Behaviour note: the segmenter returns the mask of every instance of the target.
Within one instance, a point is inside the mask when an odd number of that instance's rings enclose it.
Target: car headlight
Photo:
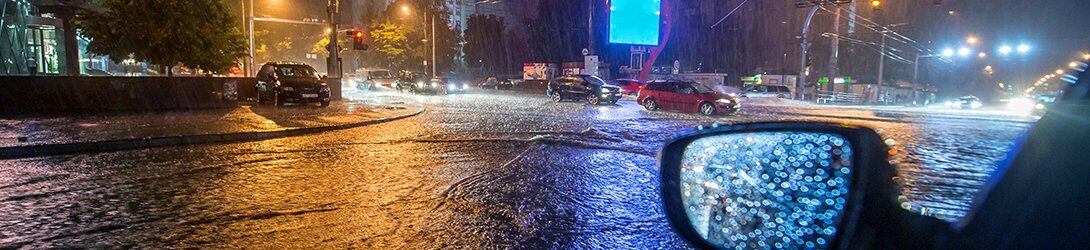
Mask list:
[[[432,82],[431,85],[432,88],[437,88],[438,86],[438,84],[434,82]]]
[[[1040,109],[1036,106],[1040,105],[1031,99],[1025,98],[1015,98],[1017,99],[1012,99],[1008,101],[1007,106],[1008,109],[1014,111],[1019,111],[1026,112],[1031,111],[1034,109]]]
[[[734,102],[730,99],[718,99],[717,101],[718,103],[729,104]]]
[[[470,85],[469,87],[469,84],[463,84],[462,87],[463,90],[469,89]]]
[[[424,82],[418,82],[417,85],[419,88],[423,88],[424,86]]]
[[[731,97],[737,97],[737,94],[735,93],[728,93],[727,95]]]
[[[294,88],[292,87],[283,87],[282,89],[283,91],[287,91],[289,92],[294,91]]]

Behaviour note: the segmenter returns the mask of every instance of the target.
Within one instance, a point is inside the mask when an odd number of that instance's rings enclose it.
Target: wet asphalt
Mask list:
[[[370,103],[409,103],[425,105],[427,112],[414,118],[343,131],[247,143],[206,145],[0,161],[0,248],[87,247],[156,247],[271,248],[323,246],[368,248],[443,249],[545,248],[556,249],[672,249],[688,247],[669,227],[661,209],[656,155],[663,142],[676,134],[705,124],[771,121],[821,121],[868,126],[879,130],[899,150],[894,159],[912,209],[951,221],[963,217],[974,194],[1017,137],[1032,125],[1024,120],[978,118],[849,109],[751,105],[739,115],[712,118],[673,112],[646,112],[630,99],[613,106],[592,106],[576,102],[553,103],[543,95],[488,91],[446,96],[420,96],[388,92],[347,91],[347,97]]]

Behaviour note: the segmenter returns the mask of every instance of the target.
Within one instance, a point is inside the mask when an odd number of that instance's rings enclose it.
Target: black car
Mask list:
[[[502,80],[496,77],[489,77],[479,83],[479,87],[483,89],[509,90],[514,86],[514,81],[507,79]]]
[[[564,100],[583,100],[592,105],[597,105],[602,103],[615,104],[618,102],[622,95],[621,91],[619,87],[606,84],[604,80],[592,75],[568,75],[550,82],[546,94],[550,96],[556,102],[560,102]]]
[[[406,81],[398,84],[398,90],[416,93],[444,94],[457,93],[463,93],[467,91],[470,85],[466,83],[457,81],[448,77],[439,77],[426,80],[422,77],[416,77],[414,81]]]
[[[256,86],[258,103],[271,102],[278,106],[282,106],[287,103],[319,103],[324,107],[329,105],[331,99],[330,88],[324,81],[324,77],[320,77],[314,68],[306,64],[286,62],[278,62],[264,64],[258,73]]]

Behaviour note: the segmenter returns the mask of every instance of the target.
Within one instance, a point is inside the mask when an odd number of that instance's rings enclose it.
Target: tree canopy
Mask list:
[[[101,0],[102,11],[83,11],[78,17],[76,23],[84,35],[92,39],[87,48],[91,54],[110,56],[115,61],[131,58],[163,66],[183,65],[214,72],[224,72],[237,64],[238,59],[246,55],[246,43],[234,16],[220,0]]]

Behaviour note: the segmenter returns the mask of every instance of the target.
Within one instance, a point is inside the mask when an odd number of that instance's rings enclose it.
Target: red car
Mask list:
[[[738,98],[732,95],[726,95],[718,93],[711,89],[701,84],[692,82],[672,81],[654,81],[649,83],[640,90],[638,94],[637,102],[648,110],[654,111],[660,109],[674,110],[686,112],[698,112],[704,115],[731,114],[737,113],[741,108],[741,104]]]
[[[644,86],[644,84],[634,79],[616,79],[611,82],[610,85],[618,86],[621,90],[622,94],[629,95],[634,95],[638,93],[640,89]]]

